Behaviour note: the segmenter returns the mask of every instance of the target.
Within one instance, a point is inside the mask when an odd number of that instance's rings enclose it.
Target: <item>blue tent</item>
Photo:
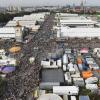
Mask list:
[[[10,73],[14,71],[15,71],[16,68],[11,66],[7,66],[2,69],[2,73]]]
[[[90,100],[89,96],[79,96],[79,100]]]

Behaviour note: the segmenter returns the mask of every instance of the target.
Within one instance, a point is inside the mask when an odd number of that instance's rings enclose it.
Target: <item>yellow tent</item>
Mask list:
[[[9,52],[14,53],[16,53],[20,51],[21,49],[21,47],[17,46],[11,48],[10,47]]]
[[[91,77],[93,75],[91,70],[87,70],[89,71],[83,71],[82,73],[82,77],[85,79]]]

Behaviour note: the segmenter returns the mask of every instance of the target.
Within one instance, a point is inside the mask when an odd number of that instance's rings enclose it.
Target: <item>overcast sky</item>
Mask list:
[[[78,4],[79,5],[82,0],[4,0],[0,0],[0,6],[9,6],[14,5],[21,6],[25,5],[23,6],[35,6],[39,5],[37,6],[42,5],[48,5],[46,6],[53,5],[64,5],[71,4],[75,3],[77,5]],[[87,5],[96,5],[100,6],[100,0],[86,0],[87,3]],[[83,0],[84,2],[85,0]]]

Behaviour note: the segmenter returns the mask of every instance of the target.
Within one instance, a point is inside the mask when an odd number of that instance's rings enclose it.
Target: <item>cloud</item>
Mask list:
[[[48,5],[46,6],[53,5],[64,5],[71,4],[75,3],[77,5],[78,4],[79,5],[82,0],[4,0],[0,0],[0,6],[8,6],[15,5],[13,6],[18,5],[16,6],[20,5],[18,6],[24,6],[22,5],[27,6],[34,6],[39,5],[37,6],[42,5]],[[87,1],[87,4],[94,5],[100,5],[100,0],[86,0]],[[85,0],[83,0],[84,2]]]

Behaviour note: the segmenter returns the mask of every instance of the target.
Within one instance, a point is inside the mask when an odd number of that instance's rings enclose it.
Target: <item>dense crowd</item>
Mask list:
[[[41,68],[40,63],[41,59],[43,59],[47,54],[48,50],[50,47],[49,42],[51,29],[53,25],[53,18],[55,17],[51,16],[48,16],[48,17],[43,24],[42,29],[37,32],[37,34],[35,34],[33,38],[27,43],[21,44],[20,45],[22,49],[18,54],[15,54],[15,56],[18,62],[18,66],[16,67],[16,71],[8,75],[7,76],[7,84],[5,93],[2,99],[7,100],[30,100],[30,93],[31,95],[33,91],[39,83],[39,72]],[[2,47],[6,49],[6,50],[15,43],[8,41],[6,43],[4,42],[1,43]],[[32,63],[29,62],[29,58],[33,56],[34,58],[35,56],[35,61]]]

